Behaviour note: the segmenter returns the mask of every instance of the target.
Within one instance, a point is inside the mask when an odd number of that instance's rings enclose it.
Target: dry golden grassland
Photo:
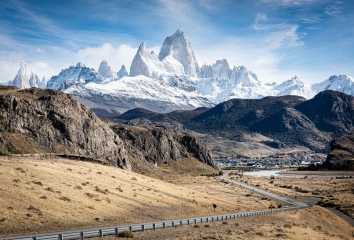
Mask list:
[[[198,223],[196,228],[193,223],[191,226],[185,225],[181,227],[161,229],[155,231],[149,230],[145,232],[134,232],[134,239],[145,240],[151,240],[162,239],[167,240],[216,239],[220,240],[235,239],[296,239],[329,240],[336,239],[347,240],[352,239],[352,232],[354,228],[342,219],[329,211],[318,206],[314,206],[313,208],[287,212],[277,213],[254,217],[228,220],[227,222],[202,223]],[[117,238],[109,236],[104,238],[108,240]]]
[[[257,202],[260,198],[256,196],[246,197],[243,191],[238,192],[231,189],[212,177],[193,177],[197,173],[214,173],[214,170],[193,159],[184,160],[182,164],[169,163],[161,167],[153,178],[113,167],[95,163],[54,158],[43,159],[32,157],[11,158],[0,157],[0,236],[58,231],[104,226],[111,226],[123,224],[208,215],[213,214],[212,204],[217,204],[217,213],[226,213],[259,209],[264,209],[264,204]],[[180,174],[180,179],[173,178],[174,181],[180,181],[184,184],[175,185],[156,178],[169,179]],[[209,194],[203,181],[212,185],[213,192]],[[181,176],[185,168],[193,166],[198,170],[187,171]],[[230,192],[223,194],[217,194],[218,190]],[[195,182],[195,178],[203,188],[199,188]],[[224,197],[230,193],[233,197]],[[245,204],[241,199],[249,201]]]
[[[341,210],[354,217],[354,178],[348,177],[354,173],[352,172],[297,172],[299,173],[292,176],[285,176],[281,175],[270,181],[269,177],[253,176],[244,176],[244,178],[237,176],[231,176],[232,179],[243,182],[249,185],[257,187],[279,195],[288,196],[314,196],[322,198],[322,202],[327,204],[329,206],[338,206]],[[349,176],[344,178],[335,175],[344,174]],[[327,175],[333,177],[321,177],[316,175]],[[302,176],[298,175],[302,173]]]

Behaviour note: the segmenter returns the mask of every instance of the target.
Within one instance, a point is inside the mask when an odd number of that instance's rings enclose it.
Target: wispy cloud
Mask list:
[[[325,1],[327,0],[259,0],[259,2],[264,3],[270,4],[287,7],[292,6],[297,6],[308,5]]]
[[[337,0],[332,3],[331,4],[330,6],[326,7],[325,12],[326,14],[331,16],[335,16],[341,13],[342,13],[342,6],[343,2]]]
[[[295,24],[290,24],[282,22],[283,23],[270,23],[266,15],[259,13],[256,16],[255,21],[253,27],[256,31],[260,32],[264,38],[264,42],[268,46],[272,48],[287,47],[301,46],[305,43],[301,39],[305,33],[299,33],[298,30],[299,26]]]

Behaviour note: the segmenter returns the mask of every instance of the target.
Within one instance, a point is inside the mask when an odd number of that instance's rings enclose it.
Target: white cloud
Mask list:
[[[36,50],[36,52],[41,54],[46,52],[44,50],[40,48],[36,48],[35,52]]]

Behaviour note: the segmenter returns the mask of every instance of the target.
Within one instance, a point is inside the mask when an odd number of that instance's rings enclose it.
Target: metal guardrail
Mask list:
[[[83,240],[87,237],[102,237],[108,235],[118,235],[118,233],[127,230],[131,232],[150,230],[155,230],[158,228],[163,228],[180,226],[185,225],[192,225],[200,223],[206,223],[220,221],[226,221],[232,219],[257,216],[285,211],[297,210],[298,209],[307,208],[308,206],[304,207],[287,207],[275,209],[271,209],[259,211],[245,212],[241,213],[229,214],[210,216],[182,219],[164,221],[139,224],[125,225],[113,227],[86,230],[70,231],[58,233],[54,233],[44,234],[33,236],[26,236],[16,237],[0,238],[0,240],[10,240],[14,239],[19,240],[46,240],[57,239],[61,240],[68,239],[78,239],[78,238]]]

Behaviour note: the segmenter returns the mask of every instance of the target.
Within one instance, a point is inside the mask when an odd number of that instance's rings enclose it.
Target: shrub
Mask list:
[[[130,231],[126,230],[118,233],[118,237],[127,238],[134,238],[133,232],[132,234]]]
[[[235,226],[239,226],[239,223],[235,223]]]
[[[6,218],[1,218],[0,221],[1,223],[6,221]]]
[[[205,224],[204,227],[209,228],[211,226],[209,224]]]
[[[256,232],[255,234],[258,236],[264,236],[264,233],[262,232]]]
[[[270,204],[268,208],[271,209],[276,207],[272,204]]]
[[[200,228],[199,224],[196,224],[192,227],[196,228]]]
[[[278,208],[281,208],[283,206],[280,202],[278,205]]]
[[[31,183],[37,184],[35,185],[43,186],[43,184],[39,181],[34,181]]]
[[[292,225],[290,224],[285,224],[284,227],[287,228],[292,228]]]
[[[66,197],[62,197],[58,199],[65,201],[70,202],[72,201],[68,198]]]
[[[229,223],[225,221],[222,222],[223,225],[227,225]]]

